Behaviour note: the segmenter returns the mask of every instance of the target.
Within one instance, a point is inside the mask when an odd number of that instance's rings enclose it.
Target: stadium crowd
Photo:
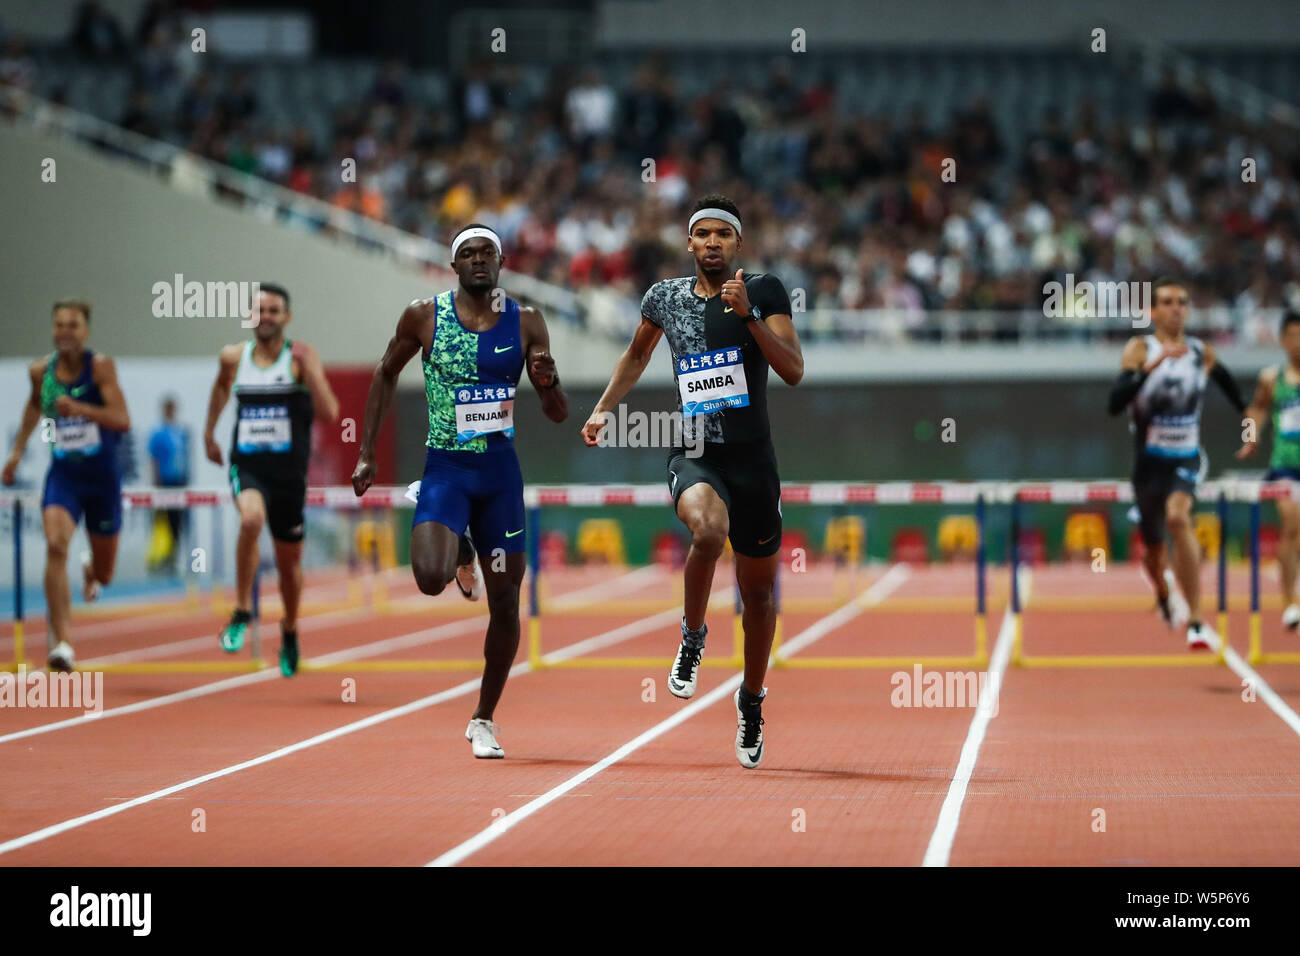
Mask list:
[[[83,5],[67,43],[78,61],[120,63],[132,70],[132,90],[115,122],[126,129],[183,146],[192,153],[438,241],[470,219],[488,222],[502,234],[511,268],[573,289],[602,287],[627,298],[683,268],[682,232],[688,204],[701,192],[734,196],[744,216],[747,269],[775,271],[790,289],[804,289],[811,338],[836,336],[838,310],[889,309],[918,329],[927,309],[1041,311],[1043,283],[1072,272],[1076,281],[1136,281],[1169,271],[1188,277],[1196,308],[1217,307],[1224,329],[1267,341],[1272,325],[1252,318],[1300,299],[1300,141],[1294,128],[1249,126],[1201,86],[1185,89],[1170,75],[1146,96],[1144,122],[1107,118],[1088,100],[1072,115],[1044,114],[1022,141],[1007,142],[987,101],[978,98],[936,125],[917,107],[890,116],[859,113],[830,76],[805,76],[791,60],[777,60],[762,84],[720,79],[697,97],[682,94],[671,72],[649,59],[618,89],[595,66],[552,71],[544,88],[529,90],[512,64],[476,61],[450,85],[450,109],[432,109],[412,95],[412,75],[399,62],[382,65],[372,85],[330,113],[325,139],[304,125],[269,121],[261,93],[236,61],[200,69],[172,4],[151,2],[133,35],[92,0]],[[59,100],[60,89],[46,89],[20,38],[8,38],[0,55],[0,82]],[[175,109],[160,108],[161,92],[183,87]],[[356,182],[345,182],[340,172],[347,158],[356,161]],[[1253,181],[1243,182],[1243,158],[1253,159]],[[942,175],[951,158],[955,182]]]

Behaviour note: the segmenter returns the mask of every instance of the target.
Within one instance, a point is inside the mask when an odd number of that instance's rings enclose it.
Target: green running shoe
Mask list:
[[[287,678],[297,673],[299,661],[299,652],[296,629],[291,631],[287,631],[281,628],[282,640],[279,655],[279,662],[282,675]]]
[[[223,650],[228,653],[237,653],[243,648],[251,618],[250,612],[236,609],[232,614],[230,621],[219,635],[220,643]]]

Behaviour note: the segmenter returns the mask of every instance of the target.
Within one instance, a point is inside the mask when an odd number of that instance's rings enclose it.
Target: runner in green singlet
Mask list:
[[[1300,311],[1285,312],[1280,329],[1280,342],[1287,356],[1287,365],[1267,367],[1260,372],[1256,393],[1245,415],[1255,424],[1253,441],[1245,442],[1235,457],[1242,459],[1252,456],[1258,446],[1259,435],[1271,419],[1274,430],[1273,450],[1265,480],[1287,480],[1300,482]],[[1294,632],[1300,629],[1300,605],[1296,602],[1295,585],[1300,559],[1300,497],[1277,500],[1281,526],[1278,556],[1284,609],[1282,620],[1285,628]]]

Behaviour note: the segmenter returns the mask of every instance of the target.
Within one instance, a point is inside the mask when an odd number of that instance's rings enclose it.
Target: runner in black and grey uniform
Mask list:
[[[644,294],[640,314],[663,331],[670,347],[682,421],[682,447],[673,449],[668,458],[668,480],[675,508],[683,491],[702,481],[712,486],[727,507],[730,519],[729,536],[734,552],[759,559],[778,552],[781,538],[780,481],[768,422],[766,393],[769,363],[746,325],[719,296],[705,298],[695,292],[695,276],[659,281]],[[769,274],[742,273],[753,317],[790,314],[790,300],[780,280]]]
[[[1186,287],[1169,278],[1153,282],[1150,315],[1154,333],[1131,338],[1121,358],[1121,371],[1111,391],[1108,408],[1112,416],[1130,407],[1135,449],[1133,488],[1145,550],[1144,564],[1157,593],[1157,604],[1166,624],[1172,627],[1187,621],[1187,642],[1190,649],[1210,649],[1218,638],[1200,621],[1199,552],[1191,517],[1196,491],[1207,467],[1200,440],[1200,420],[1206,382],[1212,378],[1240,413],[1246,405],[1236,384],[1209,344],[1183,334],[1189,306]],[[1174,542],[1173,573],[1165,565],[1164,538],[1166,526]]]
[[[790,300],[780,280],[769,274],[744,272],[733,265],[742,245],[740,217],[735,205],[720,195],[701,198],[688,225],[687,248],[695,257],[695,275],[656,282],[643,296],[639,329],[582,432],[588,445],[604,444],[600,435],[608,417],[639,378],[661,336],[668,339],[677,389],[682,441],[668,456],[668,481],[676,512],[693,534],[685,570],[685,606],[681,627],[682,639],[669,680],[669,691],[684,699],[694,694],[707,629],[704,622],[716,561],[728,536],[737,557],[737,577],[745,610],[745,680],[735,699],[738,715],[736,754],[744,767],[756,767],[762,758],[761,699],[775,621],[774,586],[781,537],[780,482],[768,423],[766,389],[769,366],[791,386],[803,377],[803,360],[790,313]]]
[[[332,422],[338,419],[339,405],[327,381],[318,353],[309,345],[288,339],[283,332],[292,317],[288,293],[280,286],[262,284],[255,308],[257,320],[253,339],[241,345],[228,345],[221,350],[219,374],[211,392],[205,437],[207,455],[215,464],[222,464],[221,450],[215,438],[215,426],[233,389],[237,404],[230,454],[229,480],[241,521],[236,556],[236,607],[220,635],[221,648],[230,654],[242,649],[251,619],[252,587],[258,564],[258,540],[263,524],[269,526],[274,546],[284,616],[281,622],[280,668],[286,678],[297,672],[299,658],[296,625],[302,582],[301,557],[312,421],[316,413]]]

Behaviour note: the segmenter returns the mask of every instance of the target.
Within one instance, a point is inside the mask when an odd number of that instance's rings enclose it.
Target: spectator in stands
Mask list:
[[[240,126],[253,119],[258,109],[258,99],[251,87],[247,73],[239,70],[233,76],[228,87],[219,97],[220,107],[226,122],[232,126]]]
[[[369,102],[394,107],[402,107],[407,101],[405,70],[399,61],[389,61],[382,69],[376,77],[368,96]]]
[[[21,37],[14,35],[7,40],[0,55],[0,86],[6,86],[26,92],[32,91],[35,86],[36,68],[34,61],[27,55],[25,42]]]
[[[152,94],[160,94],[174,82],[179,74],[176,63],[176,37],[161,23],[154,27],[143,47],[137,52],[133,67],[135,85]]]
[[[151,0],[144,7],[137,25],[135,37],[137,46],[146,47],[156,31],[161,28],[164,36],[177,37],[183,33],[183,26],[180,15],[171,0]]]
[[[219,100],[212,87],[211,75],[205,72],[198,74],[194,81],[185,91],[180,103],[178,117],[180,128],[186,133],[192,135],[211,121],[217,118]]]
[[[474,60],[468,66],[463,77],[455,85],[453,101],[459,129],[465,131],[475,126],[488,123],[497,108],[504,106],[505,100],[504,91],[492,80],[488,64],[481,60]]]
[[[122,128],[146,137],[155,138],[160,137],[160,127],[154,117],[151,98],[144,88],[136,88],[131,93],[126,110],[118,121]]]
[[[578,149],[580,154],[585,155],[595,141],[609,138],[612,134],[617,112],[617,100],[611,87],[601,79],[599,71],[589,67],[583,72],[581,80],[570,89],[565,99],[565,114],[571,141]]]
[[[78,54],[85,59],[94,61],[115,59],[124,55],[127,49],[121,28],[114,16],[103,9],[98,0],[84,0],[76,14],[69,41]]]

